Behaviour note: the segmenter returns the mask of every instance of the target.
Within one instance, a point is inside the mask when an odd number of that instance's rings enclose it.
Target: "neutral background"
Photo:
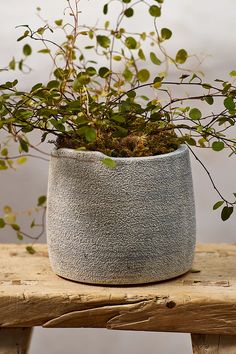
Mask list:
[[[177,48],[184,47],[190,52],[208,56],[202,65],[208,81],[212,78],[223,78],[232,70],[236,70],[236,33],[235,29],[236,17],[236,4],[234,0],[227,0],[223,2],[214,0],[180,0],[176,1],[166,0],[163,13],[162,24],[173,29],[174,35],[169,44],[169,49],[174,53]],[[185,354],[190,353],[190,340],[188,336],[183,334],[175,334],[143,333],[80,329],[72,330],[49,330],[35,329],[30,354],[39,354],[43,353],[54,354],[72,354],[76,353],[85,354],[137,354],[145,352],[149,354]],[[44,0],[12,0],[2,1],[0,15],[0,68],[4,66],[14,56],[20,56],[21,46],[15,43],[20,31],[14,28],[19,24],[29,24],[36,28],[42,24],[35,15],[36,6],[42,7],[46,18],[51,19],[60,18],[66,2],[65,0],[50,1]],[[212,205],[218,198],[209,182],[208,178],[196,161],[192,160],[197,212],[197,231],[198,242],[235,242],[235,236],[236,215],[224,223],[220,221],[219,212],[212,212]],[[0,206],[7,204],[13,205],[14,210],[23,210],[31,207],[35,202],[37,196],[46,193],[48,163],[34,159],[16,171],[1,172],[0,177],[1,188],[0,195]],[[235,158],[228,159],[226,153],[215,153],[207,151],[199,151],[199,155],[208,166],[218,186],[223,189],[226,196],[230,197],[236,190],[236,169]],[[34,70],[31,76],[23,78],[23,86],[26,90],[31,81],[41,81],[49,70],[47,61],[39,57],[30,63]],[[82,0],[83,10],[83,16],[93,23],[97,13],[98,1],[92,0]],[[0,231],[0,242],[15,242],[15,237],[10,230]],[[140,11],[140,21],[133,25],[139,28],[141,22],[144,30],[149,29],[149,22]],[[1,73],[0,80],[6,79],[6,74]],[[99,0],[99,6],[104,2]],[[8,74],[8,80],[13,77]],[[217,111],[217,106],[212,108]]]

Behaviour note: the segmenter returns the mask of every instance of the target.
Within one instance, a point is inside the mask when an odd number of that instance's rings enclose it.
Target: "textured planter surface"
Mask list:
[[[139,158],[116,158],[117,168],[109,169],[100,162],[106,156],[98,152],[80,152],[69,149],[53,150],[49,174],[48,199],[47,232],[50,258],[53,270],[59,275],[77,281],[98,284],[135,284],[153,282],[171,278],[184,273],[191,268],[194,253],[195,241],[195,212],[191,169],[188,149],[184,144],[177,151],[164,155]]]

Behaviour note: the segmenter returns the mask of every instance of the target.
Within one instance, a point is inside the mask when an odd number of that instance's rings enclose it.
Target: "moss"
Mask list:
[[[114,131],[98,130],[97,139],[91,143],[89,143],[82,137],[74,135],[68,136],[62,135],[56,140],[56,148],[65,148],[78,149],[83,148],[90,151],[100,151],[108,156],[119,157],[138,157],[165,154],[176,150],[183,141],[183,139],[177,136],[174,130],[171,126],[168,126],[163,129],[161,129],[156,125],[149,127],[142,132],[132,132],[128,135],[124,137],[114,137]]]

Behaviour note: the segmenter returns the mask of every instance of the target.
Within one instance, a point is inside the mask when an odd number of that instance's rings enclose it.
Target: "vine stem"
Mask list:
[[[149,87],[155,84],[154,80],[153,82],[148,83],[136,86],[136,87],[130,89],[123,93],[114,100],[110,102],[114,103],[118,101],[123,97],[129,93],[145,87]],[[181,85],[198,86],[202,86],[202,83],[178,82],[164,81],[163,80],[162,85]],[[219,88],[211,86],[211,88],[217,90],[219,93],[221,90]],[[208,96],[206,95],[202,96],[200,97],[203,97]]]
[[[234,202],[229,202],[222,194],[216,185],[211,175],[211,174],[204,164],[199,158],[190,146],[186,143],[190,151],[199,164],[202,166],[208,176],[213,187],[222,200],[228,205],[236,205],[236,201]]]
[[[28,157],[37,158],[47,162],[49,162],[49,159],[46,159],[43,157],[31,154],[23,154],[15,156],[4,157],[0,157],[0,160],[12,160],[17,159],[23,157]]]

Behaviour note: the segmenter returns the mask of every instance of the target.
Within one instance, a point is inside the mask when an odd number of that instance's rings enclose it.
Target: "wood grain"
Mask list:
[[[236,354],[236,336],[228,336],[212,335],[194,334],[191,336],[192,340],[193,354]]]
[[[0,354],[27,354],[28,352],[31,336],[32,331],[31,328],[0,328]]]
[[[76,283],[60,278],[52,272],[49,263],[46,245],[38,245],[34,246],[37,252],[33,255],[28,254],[25,249],[25,245],[0,245],[0,327],[31,327],[35,326],[54,327],[87,327],[147,331],[162,331],[211,334],[236,334],[236,245],[219,244],[217,245],[198,245],[195,258],[194,269],[202,271],[198,273],[189,273],[170,281],[140,286],[121,287],[95,286]]]

